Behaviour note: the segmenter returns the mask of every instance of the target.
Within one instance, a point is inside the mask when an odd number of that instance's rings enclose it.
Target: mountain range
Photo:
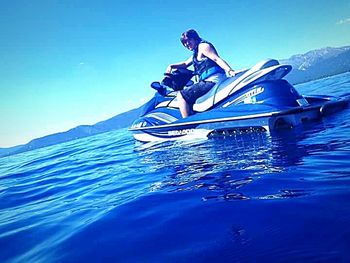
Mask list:
[[[280,62],[282,64],[287,64],[292,65],[293,69],[285,78],[292,84],[297,84],[307,82],[309,81],[350,71],[350,46],[334,48],[330,47],[310,51],[304,54],[294,55],[288,59],[281,59]]]
[[[291,84],[297,84],[350,71],[350,46],[346,46],[344,47],[328,47],[310,51],[304,54],[294,55],[287,59],[283,59],[279,60],[281,64],[289,64],[293,66],[293,70],[285,77]],[[0,148],[0,157],[6,156],[48,146],[81,138],[109,131],[127,127],[142,113],[143,105],[138,108],[122,113],[104,121],[99,122],[93,125],[81,125],[67,131],[53,134],[32,140],[28,144],[7,148]]]

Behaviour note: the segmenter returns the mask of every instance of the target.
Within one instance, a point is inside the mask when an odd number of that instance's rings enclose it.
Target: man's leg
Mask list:
[[[191,111],[191,107],[190,106],[183,97],[180,91],[179,93],[178,91],[177,98],[179,105],[179,107],[182,117],[185,118],[189,116]]]

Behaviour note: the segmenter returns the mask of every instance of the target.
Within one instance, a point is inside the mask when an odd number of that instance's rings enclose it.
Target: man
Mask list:
[[[185,61],[168,65],[166,72],[169,73],[174,69],[181,68],[186,68],[193,65],[195,70],[195,74],[199,76],[199,81],[189,87],[187,87],[179,92],[177,97],[181,114],[183,118],[188,117],[192,111],[192,107],[196,100],[197,99],[209,91],[214,85],[225,77],[225,71],[228,76],[234,76],[235,72],[231,68],[218,54],[214,46],[209,42],[203,40],[195,30],[191,29],[182,34],[180,39],[183,45],[188,49],[193,52],[193,55]]]

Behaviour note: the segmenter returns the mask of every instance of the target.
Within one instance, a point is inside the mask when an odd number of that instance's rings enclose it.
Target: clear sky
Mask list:
[[[93,124],[139,106],[152,97],[153,92],[148,86],[153,80],[161,79],[168,64],[186,59],[191,55],[180,43],[179,38],[182,32],[190,28],[196,29],[204,39],[211,41],[216,47],[220,55],[235,69],[249,67],[259,60],[267,58],[285,58],[314,49],[330,46],[336,47],[350,45],[350,0],[295,0],[291,1],[271,0],[180,0],[173,1],[151,0],[80,0],[2,0],[0,12],[0,31],[1,35],[0,48],[0,147],[8,147],[26,143],[33,139],[57,132],[61,132],[82,124]]]

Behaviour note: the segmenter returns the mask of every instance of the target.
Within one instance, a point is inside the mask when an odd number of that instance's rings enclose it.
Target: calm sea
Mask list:
[[[350,261],[350,108],[301,128],[270,135],[265,133],[237,134],[230,137],[188,142],[175,142],[149,145],[136,143],[126,129],[77,140],[0,159],[0,262],[346,262]],[[296,86],[302,94],[318,94],[339,95],[350,92],[350,73],[340,75]]]

